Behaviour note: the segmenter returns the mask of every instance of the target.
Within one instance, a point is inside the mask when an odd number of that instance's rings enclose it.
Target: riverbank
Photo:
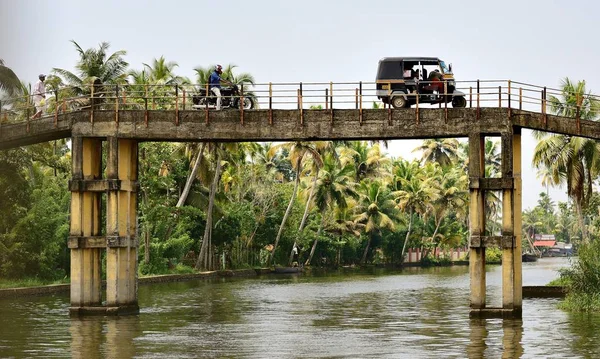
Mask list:
[[[140,285],[157,283],[176,282],[200,279],[209,279],[219,277],[250,277],[270,273],[270,269],[262,268],[258,269],[250,269],[232,270],[212,271],[184,274],[170,274],[141,277],[137,280]],[[70,288],[70,284],[54,284],[52,285],[12,288],[0,289],[0,298],[15,298],[20,297],[44,295],[69,292]],[[103,288],[107,283],[103,281]]]

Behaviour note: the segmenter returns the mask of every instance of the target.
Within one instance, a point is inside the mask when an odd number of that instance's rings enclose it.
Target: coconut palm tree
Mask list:
[[[6,66],[5,65],[4,60],[0,59],[0,91],[4,91],[11,95],[12,95],[21,87],[21,83],[19,79],[12,69]]]
[[[435,178],[428,177],[420,168],[409,164],[404,161],[400,161],[399,164],[400,169],[414,169],[415,172],[397,170],[396,172],[406,177],[394,177],[394,182],[397,188],[392,194],[396,200],[398,208],[406,213],[408,212],[409,220],[408,228],[401,255],[403,260],[406,246],[411,234],[414,214],[425,215],[432,210],[432,203],[439,198],[439,192],[435,182]]]
[[[289,159],[295,172],[295,178],[294,187],[287,207],[275,240],[275,242],[268,261],[269,266],[271,264],[284,228],[291,211],[295,199],[297,195],[298,188],[300,181],[302,166],[302,162],[305,156],[310,157],[315,161],[322,163],[320,155],[318,151],[311,142],[291,142],[274,145],[269,152],[271,156],[281,150],[285,150],[289,151]]]
[[[438,176],[435,177],[437,182],[436,186],[440,196],[433,203],[433,208],[432,212],[435,224],[435,228],[431,237],[432,242],[436,243],[436,237],[442,223],[450,213],[455,214],[457,219],[466,218],[468,205],[468,177],[459,168],[450,166],[442,169]]]
[[[421,151],[422,155],[421,162],[438,162],[442,167],[446,167],[454,163],[457,157],[459,140],[452,138],[446,138],[444,139],[427,139],[423,141],[422,145],[414,149],[413,152]]]
[[[78,95],[87,94],[91,93],[90,86],[94,83],[94,92],[104,92],[103,85],[114,84],[123,84],[127,83],[127,68],[129,65],[123,58],[126,54],[126,50],[120,50],[111,54],[107,53],[111,45],[107,42],[103,42],[99,44],[98,48],[90,48],[84,51],[79,44],[73,40],[71,40],[80,57],[75,67],[76,73],[66,70],[58,68],[53,68],[53,72],[62,78],[67,85],[73,87],[74,92]]]
[[[310,265],[312,259],[316,249],[319,238],[325,224],[326,212],[336,206],[341,209],[347,208],[347,197],[357,197],[356,192],[354,190],[354,184],[351,177],[353,170],[352,165],[347,165],[343,167],[339,166],[336,158],[330,152],[323,157],[323,166],[320,172],[318,179],[315,184],[315,206],[321,214],[321,220],[317,234],[312,246],[309,256],[304,265]]]
[[[592,186],[594,180],[600,172],[600,143],[592,140],[562,135],[550,135],[535,131],[534,135],[539,141],[534,152],[533,165],[539,169],[545,167],[550,172],[553,185],[567,184],[567,194],[573,201],[577,214],[583,242],[588,242],[589,238],[583,216],[584,211],[593,192]],[[560,116],[573,117],[578,116],[583,119],[590,120],[596,120],[600,111],[600,101],[586,90],[585,81],[581,81],[576,84],[566,77],[561,84],[561,97],[549,96],[551,111]]]
[[[150,83],[154,84],[158,84],[173,85],[177,83],[183,83],[186,79],[180,76],[175,75],[174,70],[178,65],[176,62],[172,61],[167,62],[163,55],[157,59],[153,59],[152,64],[148,64],[144,63],[143,65],[149,76]]]
[[[377,180],[365,179],[360,184],[357,190],[360,197],[356,208],[357,214],[354,219],[355,223],[359,223],[364,224],[364,232],[369,236],[360,262],[365,265],[368,252],[374,236],[385,229],[392,231],[396,230],[395,229],[394,219],[398,219],[398,214],[392,193],[383,182]]]
[[[355,171],[355,181],[359,182],[363,179],[368,177],[373,178],[385,176],[385,167],[390,164],[390,159],[383,154],[378,143],[376,143],[371,146],[365,141],[348,141],[345,147],[341,147],[340,152],[341,161],[344,166],[349,163],[353,164]]]

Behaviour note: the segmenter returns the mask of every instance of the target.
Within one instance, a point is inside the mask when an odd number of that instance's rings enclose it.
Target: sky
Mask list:
[[[600,92],[600,72],[596,70],[600,53],[598,49],[598,17],[600,2],[591,0],[552,1],[524,0],[483,1],[479,0],[429,1],[366,0],[314,1],[255,0],[201,1],[112,0],[94,1],[72,0],[0,0],[0,58],[24,80],[35,84],[39,73],[49,73],[55,67],[72,70],[78,58],[71,39],[86,49],[105,41],[111,43],[110,51],[127,50],[125,58],[133,69],[141,69],[143,64],[161,56],[178,63],[177,74],[194,78],[193,67],[217,64],[237,64],[239,72],[250,72],[259,83],[276,82],[320,82],[373,81],[379,58],[390,56],[435,56],[452,63],[457,80],[504,79],[557,88],[565,76],[575,81],[586,80],[588,90]],[[523,133],[523,210],[535,206],[539,193],[545,191],[531,166],[531,159],[536,143],[526,129]],[[391,155],[410,159],[420,155],[411,151],[422,141],[392,141],[388,150]],[[566,201],[565,189],[549,189],[553,201]]]

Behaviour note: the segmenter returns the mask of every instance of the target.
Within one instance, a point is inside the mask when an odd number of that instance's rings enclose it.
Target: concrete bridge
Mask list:
[[[533,95],[523,96],[524,88],[508,81],[496,88],[497,81],[485,91],[478,80],[475,93],[472,86],[464,88],[468,101],[468,108],[448,108],[448,104],[402,109],[387,108],[363,109],[363,103],[377,99],[366,91],[368,83],[344,84],[346,89],[335,88],[341,99],[334,103],[333,83],[310,85],[325,88],[324,109],[306,109],[308,84],[301,85],[287,97],[287,109],[273,106],[277,93],[270,83],[252,94],[264,109],[230,109],[215,111],[210,108],[191,109],[185,88],[174,87],[163,97],[161,106],[152,105],[156,99],[148,96],[148,90],[142,95],[132,95],[126,88],[107,91],[101,105],[94,105],[93,88],[89,98],[55,98],[53,108],[42,119],[28,120],[29,105],[0,112],[0,149],[4,149],[70,137],[72,141],[71,219],[69,245],[71,252],[71,314],[122,314],[138,312],[137,293],[137,233],[138,143],[142,141],[281,141],[405,139],[419,139],[449,137],[467,137],[469,141],[470,215],[470,239],[471,315],[476,316],[522,316],[521,231],[521,172],[521,132],[524,128],[600,140],[600,122],[578,119],[581,107],[573,108],[574,118],[546,114],[548,89],[522,84]],[[486,305],[485,248],[498,245],[503,251],[502,308],[491,308]],[[484,200],[486,191],[502,191],[502,233],[498,236],[485,236]],[[484,163],[485,139],[488,135],[500,137],[502,155],[501,178],[485,178]],[[101,252],[106,250],[107,272],[106,305],[101,305]],[[106,230],[100,228],[100,202],[106,194]],[[102,169],[102,141],[106,142],[107,161],[105,178]]]

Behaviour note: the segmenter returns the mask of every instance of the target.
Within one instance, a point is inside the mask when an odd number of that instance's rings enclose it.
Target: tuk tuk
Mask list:
[[[451,103],[454,108],[466,107],[465,93],[457,90],[451,64],[447,65],[444,61],[434,57],[386,57],[379,61],[376,80],[376,96],[383,102],[397,108],[409,107],[417,102],[430,104]]]

